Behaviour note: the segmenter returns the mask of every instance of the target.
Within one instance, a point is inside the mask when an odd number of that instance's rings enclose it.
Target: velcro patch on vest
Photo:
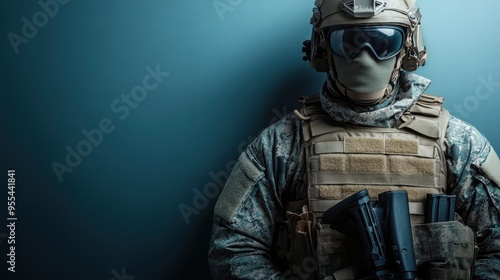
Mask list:
[[[387,153],[402,154],[418,154],[419,149],[419,145],[418,141],[414,140],[404,139],[387,139],[385,145],[386,143],[385,148]]]
[[[418,187],[435,187],[437,183],[439,175],[437,168],[436,160],[432,159],[409,156],[389,155],[357,154],[350,154],[342,155],[326,155],[312,156],[310,159],[310,175],[309,179],[311,185],[328,185],[357,184],[365,185],[369,184],[378,185],[412,185]]]
[[[387,160],[386,156],[382,155],[346,155],[341,154],[337,155],[327,155],[319,157],[319,166],[316,168],[312,167],[322,172],[367,172],[386,173],[390,170],[387,165]]]
[[[420,158],[397,156],[391,156],[389,162],[390,160],[390,171],[393,173],[402,174],[425,175],[436,175],[436,167],[435,160],[431,159]]]
[[[346,155],[341,154],[337,155],[323,155],[319,156],[319,167],[317,161],[313,159],[311,162],[312,171],[316,170],[322,172],[347,172],[390,173],[416,175],[430,175],[432,176],[436,174],[436,161],[432,159],[414,157],[398,156],[376,155],[365,155],[361,154],[351,155]]]
[[[385,144],[383,138],[360,138],[350,137],[345,139],[345,152],[348,153],[385,153]]]
[[[383,173],[387,173],[389,170],[387,166],[387,160],[386,156],[382,155],[327,155],[319,157],[319,165],[317,168],[313,161],[311,163],[314,170],[318,170],[321,172],[364,172]]]
[[[342,154],[338,154],[340,155],[332,155],[320,156],[320,165],[318,169],[321,171],[341,172],[345,172],[347,169],[347,156]]]
[[[382,155],[350,155],[346,158],[348,158],[348,171],[351,172],[386,173],[388,172],[386,156]]]

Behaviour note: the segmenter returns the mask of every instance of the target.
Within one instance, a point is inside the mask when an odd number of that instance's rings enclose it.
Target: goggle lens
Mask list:
[[[402,49],[404,42],[405,34],[402,28],[395,26],[368,26],[358,27],[349,27],[341,29],[335,29],[331,31],[329,35],[330,47],[334,54],[347,59],[352,60],[358,55],[363,48],[367,48],[371,50],[374,55],[380,60],[387,60],[397,55]]]

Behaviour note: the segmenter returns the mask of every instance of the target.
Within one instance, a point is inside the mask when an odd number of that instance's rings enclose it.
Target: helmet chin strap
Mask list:
[[[339,93],[345,96],[354,103],[365,106],[374,105],[381,103],[387,99],[390,96],[397,84],[403,59],[406,53],[404,47],[398,55],[395,67],[392,72],[391,77],[387,86],[383,89],[371,92],[357,92],[350,89],[345,86],[339,81],[333,61],[331,52],[328,50],[328,58],[330,66],[329,74],[333,81],[335,86]]]

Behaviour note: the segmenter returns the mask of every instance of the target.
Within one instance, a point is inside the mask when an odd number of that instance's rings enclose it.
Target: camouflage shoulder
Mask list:
[[[247,151],[251,157],[253,155],[256,157],[269,156],[290,158],[300,144],[302,139],[301,130],[301,120],[293,113],[288,113],[288,114],[261,131],[257,137],[249,144]],[[266,160],[263,158],[256,158],[257,161],[262,162]]]
[[[447,153],[454,166],[455,171],[462,170],[468,165],[481,166],[486,159],[491,149],[490,143],[484,135],[476,128],[472,125],[454,116],[450,116],[450,120],[448,126],[446,134],[445,141],[447,148]]]
[[[273,168],[281,168],[275,164],[286,166],[286,172],[293,172],[296,166],[294,163],[298,161],[300,157],[302,144],[301,120],[293,113],[289,113],[274,123],[262,130],[259,134],[248,146],[246,150],[248,156],[253,163],[263,169],[268,169],[269,173]]]

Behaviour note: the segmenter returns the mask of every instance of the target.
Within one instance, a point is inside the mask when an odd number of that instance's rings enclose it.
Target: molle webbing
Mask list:
[[[333,127],[334,131],[317,136],[306,146],[308,158],[308,173],[310,208],[313,212],[323,212],[325,209],[315,209],[319,203],[325,204],[325,200],[344,198],[364,188],[369,189],[372,196],[376,198],[378,193],[389,190],[404,189],[408,191],[410,202],[425,202],[427,193],[444,193],[445,175],[443,168],[444,159],[440,154],[441,150],[436,144],[421,136],[394,129],[362,128],[355,131]]]
[[[398,128],[363,127],[337,123],[332,120],[323,110],[318,96],[302,98],[303,107],[302,114],[306,119],[302,125],[308,171],[309,195],[310,210],[321,214],[328,202],[344,198],[364,188],[369,189],[372,197],[376,198],[378,193],[389,190],[405,189],[408,193],[410,202],[424,203],[427,193],[444,193],[446,173],[444,154],[444,134],[448,120],[448,113],[441,108],[442,98],[423,94],[416,104],[409,110],[398,124]]]
[[[319,274],[321,278],[356,262],[349,253],[356,242],[344,236],[321,223],[322,213],[343,199],[363,189],[368,189],[372,200],[377,200],[380,193],[392,190],[407,190],[412,223],[422,223],[424,219],[424,206],[428,193],[444,193],[446,184],[446,165],[444,155],[444,137],[449,117],[448,113],[440,107],[443,99],[423,94],[416,104],[402,116],[395,128],[385,128],[358,126],[334,122],[324,111],[318,96],[301,98],[303,106],[300,116],[303,121],[302,128],[307,169],[309,209],[318,217],[318,228],[316,250],[319,266]]]

